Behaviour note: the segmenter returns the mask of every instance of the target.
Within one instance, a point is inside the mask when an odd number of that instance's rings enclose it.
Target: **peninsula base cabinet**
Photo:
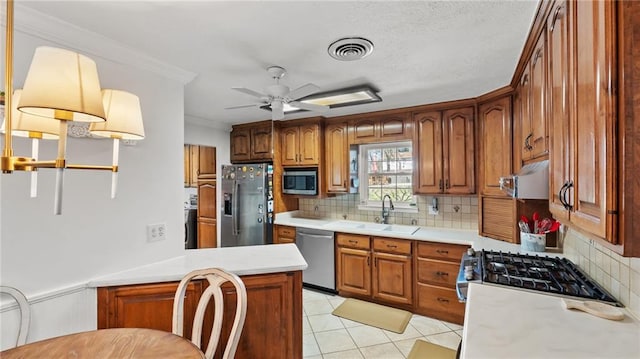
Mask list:
[[[235,358],[302,358],[302,271],[244,276],[240,277],[246,286],[248,298],[246,319]],[[159,283],[128,285],[97,288],[98,329],[129,327],[158,329],[171,332],[173,301],[178,282]],[[232,285],[223,286],[224,296],[224,316],[221,341],[214,357],[220,359],[230,331],[235,308],[235,291]],[[189,285],[185,299],[185,336],[190,338],[190,334],[197,302],[207,285],[204,281],[194,281]],[[207,344],[213,320],[213,305],[211,302],[207,311],[203,334],[203,343]]]

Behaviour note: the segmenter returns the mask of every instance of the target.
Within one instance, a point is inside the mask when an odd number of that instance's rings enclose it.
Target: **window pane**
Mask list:
[[[363,175],[367,177],[367,181],[361,190],[361,200],[379,206],[384,195],[389,195],[396,204],[403,204],[413,203],[412,174],[413,168],[412,147],[410,142],[398,142],[396,143],[387,143],[361,146],[362,159],[366,162],[365,170]]]

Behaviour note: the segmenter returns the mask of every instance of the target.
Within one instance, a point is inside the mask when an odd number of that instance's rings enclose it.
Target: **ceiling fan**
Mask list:
[[[285,107],[292,107],[310,111],[323,112],[329,110],[329,106],[318,105],[297,101],[319,91],[319,87],[311,83],[306,84],[296,89],[291,90],[286,86],[279,83],[279,80],[284,77],[287,73],[285,69],[279,66],[272,66],[266,69],[275,81],[275,84],[268,86],[265,90],[266,94],[261,93],[244,87],[234,87],[231,89],[259,98],[261,102],[253,104],[234,106],[225,109],[234,109],[252,107],[270,107],[272,112],[272,120],[280,120],[284,118]]]

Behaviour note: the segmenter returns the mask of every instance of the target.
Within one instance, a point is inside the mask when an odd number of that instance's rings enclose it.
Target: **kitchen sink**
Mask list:
[[[420,228],[416,226],[377,223],[363,222],[340,220],[341,221],[332,222],[327,225],[338,228],[351,229],[358,229],[391,233],[408,234],[413,234]]]

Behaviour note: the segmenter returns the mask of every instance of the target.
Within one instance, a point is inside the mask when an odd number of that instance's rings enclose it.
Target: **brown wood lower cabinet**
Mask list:
[[[407,240],[338,233],[336,237],[337,253],[338,292],[342,294],[358,296],[367,299],[375,299],[385,303],[405,305],[411,305],[413,300],[412,280],[411,241]]]
[[[291,243],[295,243],[296,233],[296,229],[295,227],[280,225],[275,225],[275,235],[273,243],[276,244]]]
[[[463,324],[465,305],[459,302],[455,287],[461,259],[468,246],[442,243],[424,242],[416,242],[417,252],[415,262],[416,274],[416,294],[415,313],[459,324]]]
[[[235,358],[302,358],[302,272],[292,272],[245,276],[241,277],[247,289],[248,299],[246,320]],[[126,327],[148,328],[171,331],[173,298],[177,287],[177,282],[105,287],[97,288],[98,329]],[[189,285],[185,302],[185,336],[190,337],[190,331],[197,302],[207,284],[200,281]],[[225,288],[225,317],[222,330],[222,340],[227,341],[231,327],[231,320],[227,321],[226,318],[232,318],[235,310],[235,294],[232,285]],[[207,342],[213,318],[213,308],[208,308],[203,336],[203,344]],[[222,342],[215,356],[220,359],[223,348]]]

